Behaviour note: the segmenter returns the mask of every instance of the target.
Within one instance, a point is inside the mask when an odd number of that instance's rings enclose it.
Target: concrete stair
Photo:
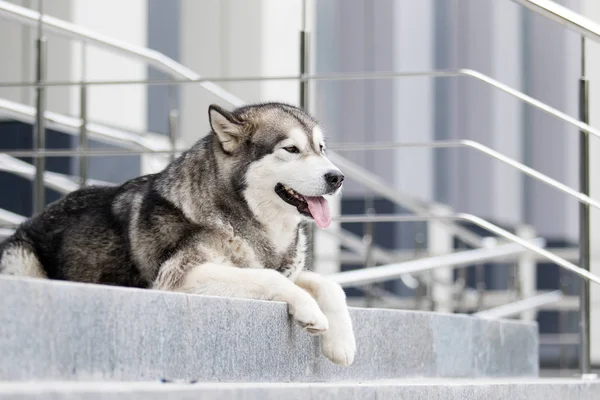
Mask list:
[[[508,398],[514,399],[600,398],[600,387],[597,383],[578,380],[539,380],[538,375],[538,336],[536,324],[513,321],[485,320],[467,316],[379,309],[351,309],[357,340],[358,351],[354,364],[347,368],[336,366],[321,355],[318,338],[311,337],[292,322],[283,303],[265,302],[179,294],[146,290],[41,280],[0,277],[0,399],[48,399],[161,398],[185,399],[198,397],[225,398],[391,398],[429,399]],[[160,380],[197,383],[165,383]]]
[[[358,351],[354,364],[347,368],[336,366],[321,355],[318,338],[312,337],[292,322],[283,303],[244,300],[62,282],[3,278],[0,282],[0,380],[129,380],[192,379],[204,381],[242,381],[285,382],[396,379],[402,377],[537,377],[538,342],[536,325],[519,322],[484,320],[466,316],[391,310],[351,309]]]
[[[434,380],[408,380],[376,381],[356,383],[209,383],[183,384],[165,384],[157,382],[78,382],[10,383],[0,384],[0,399],[7,400],[75,400],[79,399],[94,400],[116,399],[139,400],[167,399],[174,400],[211,399],[217,400],[226,399],[297,400],[320,399],[357,399],[366,400],[389,399],[424,400],[459,400],[474,399],[497,400],[597,400],[600,396],[600,383],[571,379],[506,380],[496,379],[486,379],[474,380],[455,379],[449,380],[438,379]]]

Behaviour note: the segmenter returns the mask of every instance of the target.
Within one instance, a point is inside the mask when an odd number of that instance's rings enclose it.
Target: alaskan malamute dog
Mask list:
[[[14,275],[146,288],[199,294],[282,301],[288,303],[291,316],[311,334],[322,335],[322,353],[336,364],[351,365],[355,354],[355,340],[343,290],[340,286],[310,271],[305,271],[305,234],[300,224],[303,218],[313,218],[322,229],[329,226],[331,218],[327,201],[323,196],[338,193],[345,177],[326,157],[323,133],[314,119],[298,108],[280,103],[267,103],[242,107],[230,112],[216,105],[209,106],[211,132],[159,173],[133,179],[118,187],[88,187],[71,193],[21,225],[13,236],[0,245],[0,273]]]

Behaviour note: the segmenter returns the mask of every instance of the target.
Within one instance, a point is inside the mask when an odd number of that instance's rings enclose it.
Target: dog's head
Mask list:
[[[230,112],[216,105],[210,105],[209,112],[211,129],[218,142],[218,161],[234,181],[238,182],[246,201],[253,212],[260,219],[271,219],[286,216],[306,217],[313,218],[321,228],[326,227],[332,222],[327,200],[322,196],[333,195],[340,191],[345,176],[327,158],[323,133],[315,120],[300,109],[292,106],[278,103],[267,103],[243,107]]]

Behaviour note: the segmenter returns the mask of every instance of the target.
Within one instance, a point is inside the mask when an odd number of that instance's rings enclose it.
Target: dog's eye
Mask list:
[[[295,146],[286,146],[288,147],[284,147],[284,151],[285,150],[290,153],[296,154],[299,153],[299,149]]]
[[[320,152],[323,153],[324,153],[325,149],[323,145],[321,143],[320,148]]]

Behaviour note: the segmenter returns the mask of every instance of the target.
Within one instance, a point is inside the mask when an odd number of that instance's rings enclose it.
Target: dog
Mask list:
[[[44,211],[23,223],[0,247],[0,273],[12,275],[144,288],[188,293],[286,302],[291,317],[311,335],[321,335],[321,352],[335,364],[347,366],[353,363],[356,350],[354,332],[343,289],[337,284],[313,272],[305,270],[306,248],[305,221],[313,219],[322,229],[329,226],[332,217],[325,196],[339,194],[345,177],[327,157],[323,132],[315,119],[297,107],[280,103],[263,103],[246,106],[229,111],[217,105],[209,106],[210,132],[160,172],[132,179],[117,187],[84,187],[47,206]]]

